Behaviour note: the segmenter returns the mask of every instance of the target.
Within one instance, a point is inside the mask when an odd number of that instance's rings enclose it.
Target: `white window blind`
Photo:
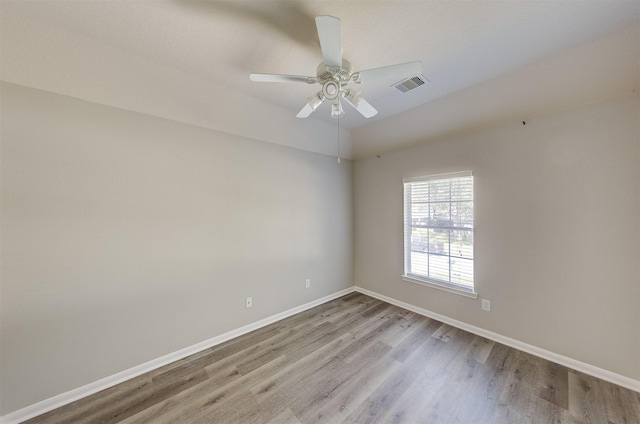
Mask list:
[[[403,180],[404,186],[404,243],[405,277],[431,283],[466,292],[474,292],[474,225],[473,202],[473,177],[471,172],[460,173],[407,179]]]

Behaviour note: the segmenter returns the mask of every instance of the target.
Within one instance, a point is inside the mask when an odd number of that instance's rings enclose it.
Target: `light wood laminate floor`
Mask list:
[[[316,423],[561,423],[640,423],[640,394],[617,386],[358,293],[352,293],[255,331],[33,419],[27,423],[262,423],[285,424]]]

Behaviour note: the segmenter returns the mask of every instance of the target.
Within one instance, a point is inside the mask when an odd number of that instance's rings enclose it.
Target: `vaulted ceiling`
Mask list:
[[[2,80],[114,106],[333,155],[333,148],[319,146],[340,126],[348,157],[365,157],[475,129],[543,115],[632,94],[640,88],[640,1],[629,1],[373,1],[265,0],[255,1],[1,1],[2,28]],[[343,56],[358,70],[412,61],[422,61],[428,84],[403,94],[386,80],[362,85],[357,88],[380,113],[367,120],[347,105],[339,123],[330,117],[328,105],[323,105],[306,120],[293,118],[316,88],[305,84],[254,83],[247,78],[251,72],[313,75],[322,58],[314,18],[325,13],[342,19]]]

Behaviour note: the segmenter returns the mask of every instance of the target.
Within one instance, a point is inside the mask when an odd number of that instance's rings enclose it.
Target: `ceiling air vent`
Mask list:
[[[407,79],[396,84],[392,86],[404,93],[419,87],[423,85],[429,81],[423,76],[421,75],[411,78]]]

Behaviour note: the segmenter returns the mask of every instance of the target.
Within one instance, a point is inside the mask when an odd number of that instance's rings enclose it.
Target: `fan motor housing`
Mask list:
[[[351,77],[352,71],[352,67],[350,62],[343,58],[341,67],[333,67],[327,66],[323,61],[318,65],[316,74],[318,80],[321,84],[329,80],[344,82],[348,82]]]

